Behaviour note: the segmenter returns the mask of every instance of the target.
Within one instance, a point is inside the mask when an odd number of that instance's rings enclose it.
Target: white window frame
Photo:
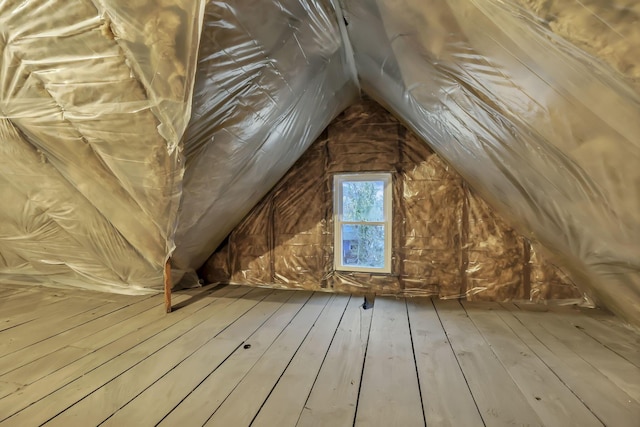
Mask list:
[[[334,269],[340,271],[380,273],[391,273],[392,218],[392,173],[368,172],[359,173],[339,174],[334,175],[333,187],[334,197],[334,212],[333,216],[334,222]],[[380,268],[343,265],[342,228],[342,224],[365,225],[380,225],[384,226],[384,266]],[[342,191],[344,182],[352,182],[355,181],[384,181],[384,221],[380,222],[352,221],[343,221],[343,196]]]

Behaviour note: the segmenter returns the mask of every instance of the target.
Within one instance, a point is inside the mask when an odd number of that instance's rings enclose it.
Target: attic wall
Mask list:
[[[0,283],[37,284],[84,288],[123,293],[145,293],[162,287],[164,266],[173,245],[173,234],[179,206],[183,168],[177,147],[189,117],[195,70],[195,59],[202,20],[201,1],[40,0],[26,1],[0,1],[0,208]]]
[[[288,0],[276,1],[235,0],[222,2],[206,2],[201,45],[199,49],[192,116],[184,140],[185,170],[179,219],[176,230],[176,248],[172,256],[173,277],[177,279],[201,266],[237,224],[284,175],[333,119],[357,98],[357,86],[354,80],[335,12],[330,0],[317,0],[311,3]]]
[[[449,298],[463,295],[470,299],[493,300],[527,299],[538,300],[580,298],[580,292],[564,274],[533,251],[528,242],[513,230],[467,187],[460,177],[411,132],[372,100],[364,100],[346,111],[333,122],[278,184],[249,214],[230,235],[226,243],[213,254],[201,271],[207,281],[248,284],[281,288],[295,288],[344,292],[435,296]],[[333,271],[332,177],[337,173],[360,171],[393,171],[393,229],[392,274],[347,273]]]
[[[640,278],[639,175],[640,96],[632,87],[633,70],[626,65],[636,63],[638,9],[632,0],[555,0],[539,2],[539,16],[532,15],[513,1],[477,0],[345,0],[345,17],[363,92],[376,99],[425,141],[463,176],[483,198],[525,236],[543,246],[550,255],[598,305],[605,306],[631,323],[640,323]],[[571,12],[579,8],[590,9],[577,20]],[[625,58],[617,67],[608,64],[613,57]],[[588,52],[611,53],[599,59]],[[580,33],[586,36],[580,44],[574,36]],[[590,24],[601,20],[597,27]]]

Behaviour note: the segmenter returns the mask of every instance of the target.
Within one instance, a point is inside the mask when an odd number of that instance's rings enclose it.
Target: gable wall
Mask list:
[[[256,206],[203,267],[201,274],[210,282],[237,283],[265,286],[349,292],[374,292],[384,294],[456,296],[466,295],[470,299],[500,300],[519,299],[543,300],[580,298],[580,293],[567,277],[532,249],[529,242],[504,223],[491,208],[473,193],[457,174],[412,133],[375,102],[365,99],[338,117],[269,194]],[[337,272],[333,270],[332,182],[334,173],[377,171],[392,172],[394,177],[392,275]]]

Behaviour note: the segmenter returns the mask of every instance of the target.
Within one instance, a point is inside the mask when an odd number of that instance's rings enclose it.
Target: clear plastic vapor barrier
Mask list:
[[[568,271],[578,286],[599,302],[631,321],[640,322],[640,150],[640,97],[637,92],[639,57],[636,53],[640,45],[638,19],[640,6],[637,2],[585,1],[411,0],[348,0],[344,2],[349,35],[363,89],[403,120],[461,174],[473,189],[528,238],[546,248],[552,259]]]
[[[173,236],[180,195],[182,171],[178,146],[190,114],[191,96],[195,71],[195,57],[200,31],[202,1],[33,0],[27,1],[0,1],[0,228],[0,282],[35,283],[82,287],[121,292],[142,292],[145,288],[162,286],[163,267],[173,245]]]
[[[202,274],[208,282],[247,284],[279,288],[449,298],[497,301],[519,300],[561,303],[582,303],[582,294],[565,274],[534,251],[529,242],[510,227],[466,185],[459,175],[415,135],[375,102],[366,99],[347,110],[335,119],[283,178],[243,220],[230,235],[227,242],[205,264]],[[391,178],[391,226],[385,231],[390,233],[390,272],[381,274],[349,270],[348,265],[341,272],[335,262],[335,235],[341,225],[334,220],[337,216],[335,194],[339,189],[334,177],[352,177],[355,171],[361,179],[388,174]],[[367,247],[383,247],[382,236],[354,232],[341,235],[349,242],[348,253],[366,261]],[[371,212],[381,218],[381,206],[375,213],[374,195],[365,195],[352,200],[349,212]]]
[[[518,259],[468,250],[465,295],[482,285],[484,271],[518,271],[506,258],[538,262],[542,252],[567,273],[583,293],[632,322],[640,324],[640,27],[640,4],[635,0],[193,0],[4,0],[0,8],[0,281],[78,286],[134,293],[162,285],[162,265],[171,256],[175,280],[198,268],[276,184],[336,116],[354,102],[360,88],[396,116],[461,176],[468,195],[450,202],[468,201],[466,216],[470,226],[492,208],[516,231],[513,239],[504,235],[507,253],[523,251]],[[533,277],[547,277],[531,266],[531,286],[519,288],[526,296],[534,290]],[[479,245],[493,233],[471,234],[467,243]],[[416,231],[430,221],[429,215],[416,219]],[[518,239],[530,240],[536,250],[528,249]],[[420,263],[427,252],[414,252]],[[367,150],[353,140],[353,149]],[[434,257],[437,266],[449,261]]]
[[[334,117],[351,103],[357,94],[355,72],[350,62],[336,12],[329,1],[270,1],[238,0],[226,2],[208,2],[199,57],[192,118],[185,139],[186,169],[173,265],[177,269],[193,270],[202,264],[242,218],[275,184],[304,152]]]

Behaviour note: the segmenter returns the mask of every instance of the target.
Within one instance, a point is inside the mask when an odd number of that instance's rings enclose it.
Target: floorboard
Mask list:
[[[249,290],[245,288],[232,291],[221,297],[216,297],[215,293],[173,313],[169,317],[159,309],[155,317],[135,331],[110,344],[109,349],[89,354],[90,358],[81,358],[78,363],[71,364],[42,380],[24,389],[20,395],[14,394],[0,401],[0,425],[16,425],[20,426],[39,425],[56,416],[100,387],[142,361],[150,355],[170,344],[211,316],[210,311],[221,310],[249,292],[256,294],[261,298],[271,292],[259,290]],[[3,417],[3,409],[14,414],[9,418]]]
[[[81,344],[84,338],[88,338],[95,342],[100,339],[111,336],[112,341],[124,335],[129,331],[138,329],[142,326],[135,323],[138,316],[142,316],[149,311],[156,310],[163,302],[161,295],[136,301],[129,305],[122,306],[122,310],[118,310],[57,335],[52,336],[42,341],[0,358],[0,381],[5,381],[14,385],[4,389],[4,393],[0,390],[0,398],[25,387],[54,373],[58,370],[71,364],[96,350],[75,344]],[[186,295],[177,295],[176,302],[184,300]]]
[[[249,293],[250,297],[241,299],[227,299],[228,304],[221,304],[215,317],[204,311],[196,324],[192,324],[187,330],[182,331],[166,345],[159,348],[153,343],[147,342],[136,347],[130,354],[130,358],[121,358],[117,360],[118,368],[122,373],[115,378],[111,377],[113,370],[103,370],[90,378],[83,377],[83,384],[91,388],[102,385],[44,425],[51,426],[68,426],[82,423],[86,425],[98,425],[142,391],[179,363],[262,301],[272,291],[256,290]],[[89,390],[84,389],[84,395]],[[79,389],[76,384],[74,390]],[[143,359],[139,361],[141,354]]]
[[[574,315],[568,320],[574,327],[590,337],[603,346],[617,354],[640,369],[640,335],[636,334],[629,330],[621,333],[612,329],[593,319],[588,316],[580,315]]]
[[[246,288],[237,289],[227,288],[218,290],[207,290],[200,294],[205,296],[169,316],[164,312],[162,295],[157,297],[158,303],[156,308],[139,314],[123,325],[115,324],[111,327],[97,332],[93,335],[84,338],[77,342],[77,347],[90,350],[87,355],[70,363],[65,367],[50,374],[46,377],[21,389],[19,393],[14,394],[0,401],[0,421],[32,404],[37,402],[80,377],[91,372],[109,361],[194,313],[205,308],[218,297],[228,295],[235,291],[235,296],[240,297],[250,290]],[[178,304],[185,301],[184,294],[178,294],[174,298]]]
[[[40,341],[11,354],[0,357],[0,381],[9,372],[20,370],[22,374],[17,373],[13,375],[21,376],[23,385],[29,384],[33,380],[27,380],[27,376],[34,376],[34,372],[29,365],[36,360],[40,360],[65,347],[76,343],[86,337],[101,333],[110,328],[114,328],[121,323],[158,306],[159,298],[150,297],[119,308],[105,315],[63,332],[57,335],[51,335]]]
[[[77,290],[0,285],[0,370],[0,426],[203,426],[263,427],[444,426],[608,426],[637,427],[640,416],[640,334],[603,310],[528,304],[467,302],[376,297],[373,307],[363,308],[363,297],[325,293],[263,289],[239,286],[204,287],[174,292],[174,312],[165,314],[162,294],[131,296]]]
[[[428,426],[449,426],[453,427],[464,426],[472,427],[484,425],[468,385],[458,363],[452,348],[433,305],[430,299],[416,298],[407,301],[412,336],[426,422]]]
[[[355,426],[369,426],[374,424],[389,426],[419,426],[425,423],[411,340],[406,303],[404,299],[379,298],[375,301],[370,333],[357,409]]]
[[[561,318],[583,333],[589,336],[603,346],[614,352],[635,366],[640,368],[640,334],[633,330],[630,326],[621,324],[621,322],[609,314],[605,314],[601,310],[585,309],[568,309],[560,307],[535,305],[531,304],[515,304],[520,309],[526,311],[530,311],[536,307],[535,311],[545,311],[553,312],[556,318]]]
[[[327,293],[322,294],[314,294],[255,364],[247,373],[206,423],[205,426],[224,426],[249,425],[264,403],[276,382],[287,367],[303,341],[327,304],[331,296]]]
[[[515,425],[542,426],[543,423],[511,377],[462,308],[458,301],[447,301],[435,300],[435,306],[468,384],[471,390],[485,424],[492,426],[510,426]]]
[[[242,330],[238,328],[237,332],[238,336],[228,358],[222,363],[213,364],[202,373],[204,377],[179,403],[167,417],[163,419],[160,425],[170,426],[188,424],[203,425],[212,414],[227,397],[256,362],[272,344],[274,339],[278,336],[300,310],[309,298],[311,294],[306,293],[289,294],[290,303],[280,305],[274,315],[270,316],[258,329]]]
[[[544,363],[495,312],[501,310],[499,304],[488,304],[464,303],[465,310],[473,323],[478,329],[519,389],[542,421],[544,425],[558,425],[603,426],[593,413],[548,369]]]
[[[560,341],[589,364],[614,383],[628,395],[634,399],[636,403],[640,403],[640,371],[629,361],[605,347],[589,336],[574,329],[564,316],[551,313],[545,316],[537,316],[538,323],[550,334]]]
[[[373,310],[362,308],[363,299],[354,296],[350,300],[334,336],[313,386],[297,423],[297,427],[321,427],[325,426],[346,427],[351,427],[354,423],[360,384],[368,340]]]
[[[612,382],[555,337],[549,333],[538,324],[538,318],[548,315],[545,313],[533,313],[515,310],[510,312],[498,312],[501,318],[509,325],[537,356],[544,360],[545,365],[594,413],[602,423],[608,426],[637,427],[637,421],[640,417],[640,407],[633,402],[631,398]]]
[[[350,298],[344,295],[335,295],[320,316],[289,365],[281,377],[253,422],[251,427],[270,427],[276,425],[282,427],[295,427],[323,361],[324,361],[332,340],[335,336],[338,325],[343,316]],[[286,411],[281,410],[286,407]]]
[[[0,306],[0,323],[2,332],[41,318],[46,318],[52,312],[62,306],[59,304],[69,299],[67,296],[55,296],[41,297],[36,293],[32,300],[30,293],[25,295],[20,295],[20,300],[9,303],[3,302]]]
[[[120,426],[129,423],[136,425],[154,425],[158,423],[206,379],[211,370],[219,366],[245,342],[258,329],[268,328],[267,322],[271,319],[282,318],[276,314],[280,312],[285,304],[289,301],[288,308],[299,309],[308,298],[308,294],[294,296],[290,293],[281,291],[269,295],[257,305],[217,336],[212,339],[174,368],[121,409],[105,422],[105,426]],[[195,415],[173,425],[186,425],[201,424],[205,422],[208,415],[200,420]],[[158,395],[164,395],[162,402],[157,399]],[[291,320],[284,316],[283,322]]]
[[[9,334],[10,338],[0,341],[0,355],[7,355],[56,335],[108,313],[118,309],[118,304],[101,302],[97,300],[90,302],[70,298],[62,304],[55,304],[58,306],[56,310],[48,313],[46,319],[47,328],[43,328],[41,322],[30,322],[11,329]]]

